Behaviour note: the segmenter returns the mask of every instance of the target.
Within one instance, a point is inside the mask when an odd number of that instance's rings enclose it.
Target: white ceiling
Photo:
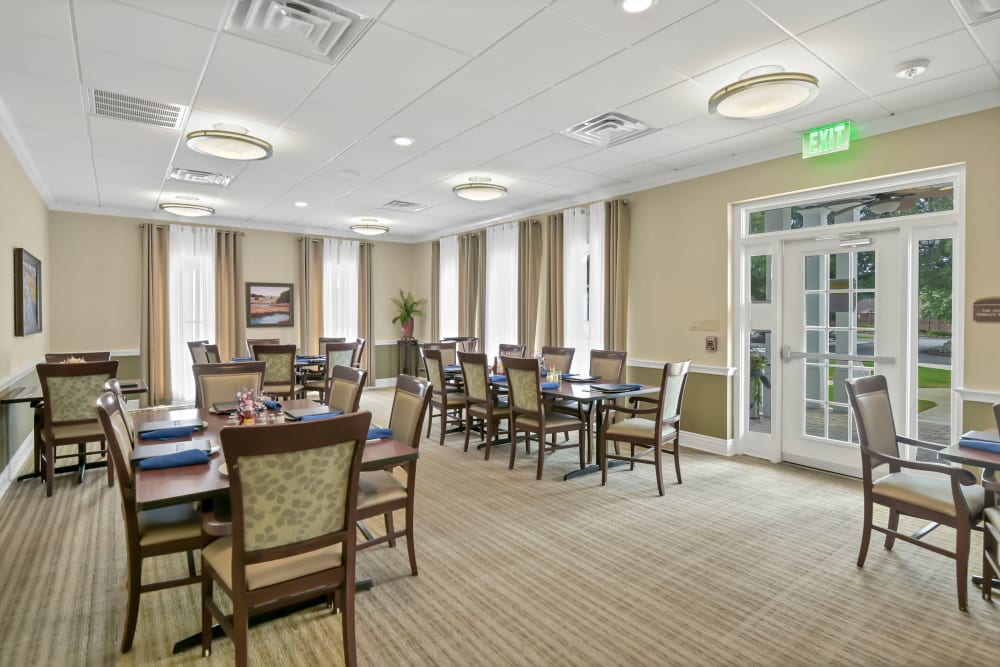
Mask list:
[[[609,0],[333,0],[342,7],[374,19],[369,31],[334,65],[245,38],[225,30],[234,0],[0,0],[0,128],[52,209],[181,220],[157,211],[157,204],[185,194],[217,209],[214,224],[342,235],[360,218],[375,217],[392,228],[385,240],[416,241],[496,221],[582,203],[799,151],[801,130],[850,117],[865,136],[1000,105],[1000,18],[970,27],[949,0],[841,0],[832,3],[795,0],[661,0],[647,14],[625,15]],[[737,121],[708,115],[708,96],[749,68],[772,64],[818,76],[822,92],[810,106],[767,120]],[[185,133],[219,123],[238,124],[274,144],[273,159],[250,163],[227,161],[192,152],[183,141]],[[93,87],[191,108],[178,131],[90,115],[89,92]],[[607,150],[566,138],[559,131],[612,109],[663,129]],[[455,198],[450,188],[472,176],[488,176],[509,188],[508,198],[480,204]],[[173,166],[235,175],[229,188],[183,184],[165,179]],[[932,60],[926,74],[910,82],[894,77],[895,65],[917,57]],[[417,214],[381,209],[391,199],[428,206]],[[390,141],[397,134],[415,138],[415,145],[402,149]]]

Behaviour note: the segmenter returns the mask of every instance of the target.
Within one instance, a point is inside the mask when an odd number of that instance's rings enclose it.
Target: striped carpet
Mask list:
[[[860,531],[861,491],[855,480],[739,457],[729,459],[684,451],[682,486],[668,482],[665,497],[657,497],[651,469],[614,471],[605,489],[595,475],[563,483],[560,475],[574,468],[575,453],[569,449],[547,459],[543,481],[534,480],[535,457],[520,452],[514,471],[507,471],[505,446],[487,463],[478,452],[462,453],[458,434],[438,447],[436,425],[419,464],[417,538],[419,576],[410,578],[405,548],[378,548],[359,554],[358,575],[375,579],[376,588],[357,597],[357,633],[361,665],[927,665],[996,664],[1000,653],[1000,610],[984,602],[972,587],[968,614],[957,609],[952,561],[901,542],[891,553],[874,542],[865,569],[854,566]],[[42,483],[16,483],[0,501],[0,665],[232,664],[231,642],[217,639],[211,659],[203,659],[198,648],[173,657],[172,641],[198,630],[199,607],[194,586],[143,595],[134,650],[124,657],[116,652],[124,611],[124,550],[117,491],[106,486],[103,474],[91,472],[81,487],[68,476],[58,477],[54,497],[46,500]],[[255,628],[250,631],[251,663],[258,665],[332,665],[341,663],[339,618],[318,607]],[[391,390],[370,390],[362,403],[385,423]],[[182,573],[182,557],[147,562],[147,578]],[[974,535],[970,570],[979,572],[980,536]],[[954,534],[941,528],[932,539],[948,545]]]

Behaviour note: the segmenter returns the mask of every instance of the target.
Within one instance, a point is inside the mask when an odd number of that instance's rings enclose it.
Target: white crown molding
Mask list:
[[[736,367],[726,367],[692,364],[688,372],[701,374],[727,376],[733,376],[736,372]],[[667,362],[637,359],[627,359],[626,366],[655,369],[661,370]]]

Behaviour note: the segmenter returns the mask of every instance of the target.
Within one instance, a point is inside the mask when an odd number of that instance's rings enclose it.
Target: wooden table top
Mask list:
[[[29,385],[25,386],[13,386],[8,388],[0,397],[0,404],[25,403],[41,402],[43,399],[42,390],[39,385]],[[143,379],[123,379],[118,382],[120,382],[123,394],[129,395],[147,393],[148,387]]]
[[[135,469],[136,506],[140,510],[147,509],[203,499],[228,494],[230,481],[219,472],[219,466],[226,461],[221,451],[211,456],[208,464],[149,470]],[[134,414],[134,421],[137,427],[148,421],[200,418],[207,423],[206,429],[195,433],[195,437],[211,439],[215,444],[220,442],[219,434],[223,427],[229,427],[228,416],[212,414],[208,409],[191,408],[165,411],[153,411]],[[362,459],[362,469],[378,469],[411,461],[419,457],[419,450],[394,439],[367,442]],[[316,405],[312,400],[282,401],[282,407],[286,409],[310,407]],[[232,428],[254,428],[254,426],[232,426]]]
[[[583,403],[594,402],[637,395],[644,395],[659,392],[660,385],[642,385],[640,389],[618,392],[605,392],[591,389],[591,384],[605,384],[599,379],[593,382],[571,382],[563,380],[556,389],[541,389],[542,395],[547,398],[571,400]],[[507,381],[491,383],[498,389],[507,389]],[[546,380],[542,380],[543,385]],[[611,384],[621,384],[616,382]]]
[[[962,464],[969,465],[995,470],[1000,469],[1000,453],[992,452],[975,448],[963,447],[958,444],[954,444],[944,449],[936,452],[940,457],[955,462]]]

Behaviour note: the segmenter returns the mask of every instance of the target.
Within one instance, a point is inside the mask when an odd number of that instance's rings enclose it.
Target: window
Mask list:
[[[518,323],[517,272],[511,268],[518,265],[518,227],[516,223],[507,223],[486,228],[486,288],[485,337],[483,351],[491,361],[498,353],[500,344],[518,344]]]
[[[440,239],[439,266],[439,333],[442,338],[459,335],[458,285],[459,281],[458,250],[458,237],[454,235]]]
[[[586,207],[577,207],[565,210],[563,216],[563,292],[564,346],[576,348],[572,370],[579,373],[589,372],[589,350],[603,348],[604,311],[603,304],[603,254],[605,221],[603,202]]]
[[[172,400],[176,403],[193,403],[195,399],[195,388],[191,365],[190,353],[186,343],[193,340],[215,340],[215,228],[170,225],[168,247],[168,297],[171,385]]]
[[[330,337],[344,337],[348,340],[355,340],[358,335],[359,295],[359,241],[324,239],[323,254],[323,335]]]

